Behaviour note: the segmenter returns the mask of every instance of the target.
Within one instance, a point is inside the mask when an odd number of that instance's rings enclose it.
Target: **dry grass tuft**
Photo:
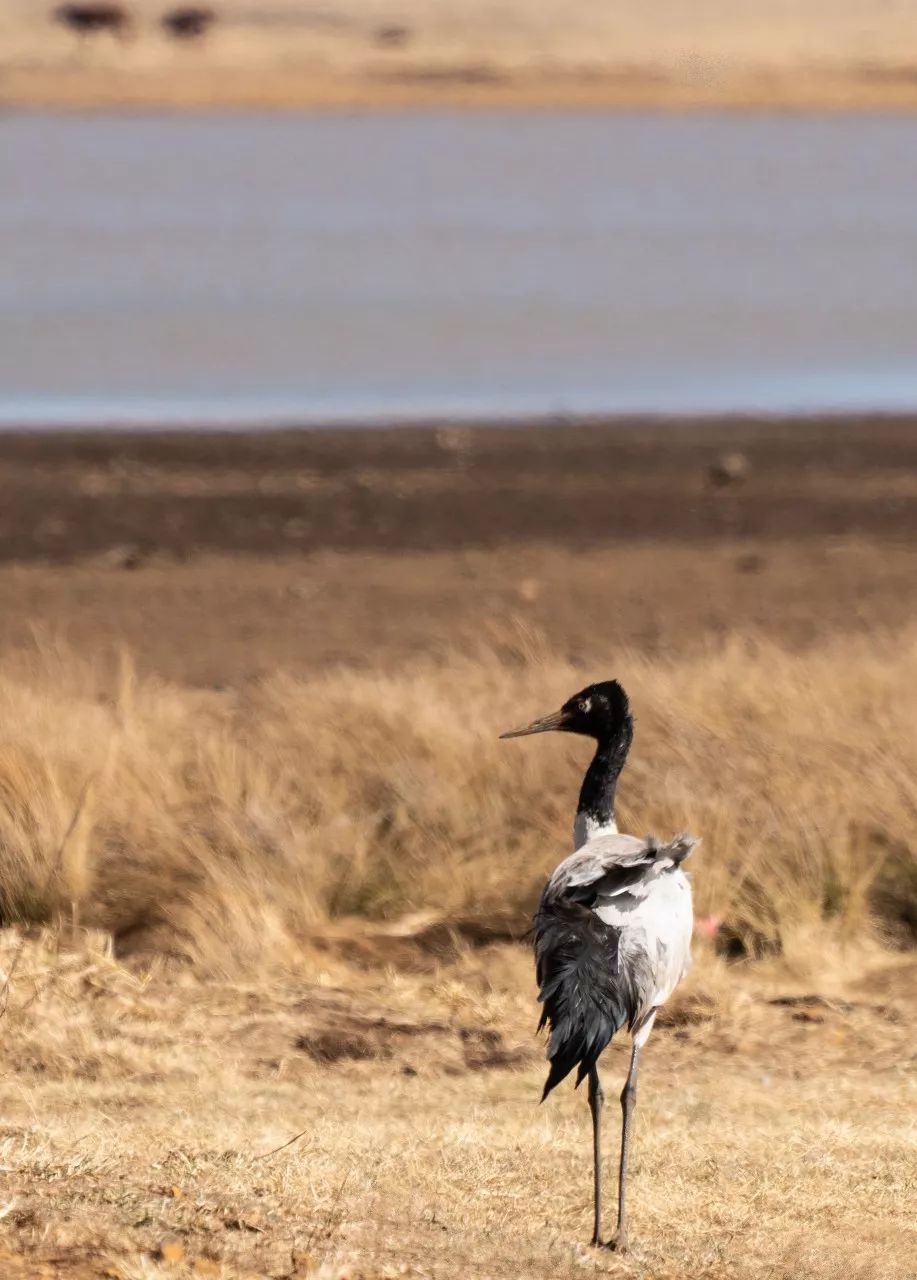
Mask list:
[[[698,914],[721,917],[723,943],[742,955],[780,952],[801,971],[902,926],[910,900],[917,793],[917,631],[891,638],[841,639],[814,652],[790,654],[769,642],[733,639],[698,656],[648,661],[633,653],[616,653],[601,673],[576,670],[523,635],[479,655],[386,675],[342,670],[304,680],[277,674],[245,692],[205,693],[135,678],[127,661],[114,688],[85,660],[52,650],[35,659],[27,676],[0,673],[0,912],[7,923],[75,919],[112,933],[118,953],[162,952],[226,974],[260,962],[294,962],[304,943],[344,916],[386,920],[427,908],[448,920],[498,920],[521,933],[546,872],[565,849],[585,744],[547,739],[528,744],[500,743],[498,731],[554,705],[594,675],[619,674],[632,694],[638,720],[635,750],[623,782],[621,816],[626,829],[670,833],[686,827],[704,837],[695,861]]]

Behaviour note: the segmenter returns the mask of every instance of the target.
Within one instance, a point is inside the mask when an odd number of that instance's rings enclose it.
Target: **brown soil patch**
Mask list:
[[[520,626],[585,665],[599,647],[636,645],[645,653],[668,653],[738,630],[754,630],[796,647],[833,635],[899,626],[913,616],[917,519],[917,430],[910,421],[878,420],[846,423],[720,424],[458,428],[216,435],[0,435],[0,649],[28,647],[36,630],[103,657],[126,644],[144,669],[194,684],[226,686],[284,667],[298,672],[338,663],[383,666],[488,643],[517,644]],[[714,483],[717,460],[739,450],[747,470],[735,484]]]

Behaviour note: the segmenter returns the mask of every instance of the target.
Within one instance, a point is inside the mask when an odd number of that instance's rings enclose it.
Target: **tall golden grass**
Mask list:
[[[588,744],[564,737],[500,743],[498,732],[554,707],[588,680],[617,675],[628,687],[637,718],[635,747],[620,788],[620,819],[627,830],[665,834],[687,828],[704,839],[693,861],[698,913],[722,917],[724,937],[747,952],[839,948],[898,931],[914,898],[917,814],[917,629],[893,636],[838,640],[801,654],[747,636],[687,657],[650,661],[633,652],[611,654],[602,670],[580,671],[525,635],[481,654],[419,664],[395,675],[341,669],[306,679],[279,673],[250,688],[218,694],[138,677],[126,659],[115,682],[90,660],[51,648],[0,668],[0,911],[5,922],[71,919],[112,932],[118,948],[160,951],[225,974],[257,964],[293,962],[312,934],[337,917],[389,918],[423,908],[456,915],[506,915],[522,933],[546,872],[569,849],[572,812]]]

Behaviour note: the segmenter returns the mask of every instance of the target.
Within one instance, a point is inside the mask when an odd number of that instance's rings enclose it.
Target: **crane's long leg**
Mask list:
[[[621,1095],[622,1117],[622,1130],[619,1172],[618,1197],[618,1213],[615,1233],[610,1243],[611,1248],[620,1252],[627,1250],[626,1212],[626,1187],[632,1113],[636,1099],[636,1086],[639,1058],[642,1042],[635,1038],[632,1050],[629,1072]]]
[[[589,1104],[592,1117],[593,1133],[594,1179],[594,1228],[592,1244],[598,1246],[602,1245],[601,1230],[601,1114],[604,1099],[604,1094],[597,1069],[594,1065],[589,1071]]]

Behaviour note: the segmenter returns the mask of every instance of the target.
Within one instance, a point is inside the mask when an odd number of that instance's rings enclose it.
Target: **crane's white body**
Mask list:
[[[546,896],[573,893],[577,898],[590,897],[589,907],[603,924],[611,927],[619,937],[615,960],[619,975],[630,969],[640,976],[633,985],[638,1002],[632,1023],[635,1040],[642,1044],[649,1035],[656,1009],[668,1000],[690,967],[693,924],[691,883],[679,864],[694,845],[693,839],[664,846],[651,838],[641,839],[605,829],[582,845],[556,868],[546,889]]]
[[[613,895],[601,900],[594,909],[602,921],[619,929],[622,940],[621,963],[627,963],[628,952],[638,949],[649,956],[653,982],[652,990],[646,992],[646,1010],[635,1031],[635,1038],[642,1044],[650,1033],[652,1013],[669,999],[690,967],[693,926],[692,892],[688,877],[679,867],[646,883],[644,893]]]

